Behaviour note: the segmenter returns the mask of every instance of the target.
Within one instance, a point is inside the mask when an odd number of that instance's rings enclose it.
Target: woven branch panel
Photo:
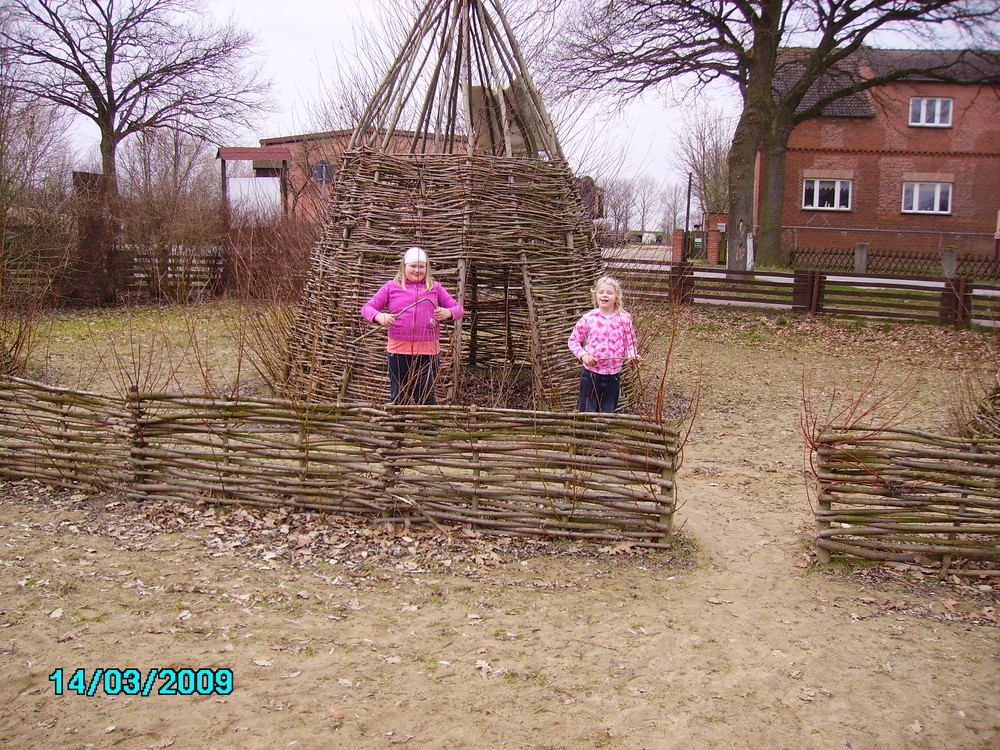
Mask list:
[[[449,406],[375,408],[369,405],[306,404],[280,400],[224,401],[198,397],[135,393],[126,403],[15,379],[0,379],[0,476],[35,479],[63,486],[87,485],[121,490],[138,500],[162,499],[308,508],[330,513],[365,514],[390,522],[469,524],[485,532],[595,540],[625,540],[644,547],[670,547],[675,499],[674,476],[680,448],[677,432],[630,415],[575,414]]]
[[[901,429],[883,430],[860,427],[848,429],[829,428],[818,442],[816,476],[819,483],[819,503],[816,512],[818,548],[876,560],[923,562],[933,561],[954,572],[988,572],[1000,574],[995,564],[1000,562],[1000,439],[960,439]]]
[[[0,472],[13,478],[29,478],[64,487],[80,484],[102,487],[120,486],[127,476],[131,417],[122,401],[94,394],[58,388],[4,376],[0,382]]]
[[[345,152],[324,233],[312,252],[311,270],[290,339],[290,394],[306,400],[380,402],[388,401],[384,331],[371,327],[360,315],[360,307],[397,272],[402,252],[412,244],[427,249],[434,275],[467,309],[463,320],[441,326],[442,366],[436,389],[440,404],[460,401],[463,368],[489,366],[523,367],[531,373],[533,406],[540,409],[570,411],[575,403],[579,365],[566,344],[575,321],[592,306],[589,290],[602,269],[600,253],[567,166],[562,162],[482,155],[401,155],[361,149]],[[507,406],[492,401],[486,406]]]

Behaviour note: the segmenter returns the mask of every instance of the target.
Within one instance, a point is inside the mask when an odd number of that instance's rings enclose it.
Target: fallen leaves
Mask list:
[[[139,503],[114,495],[88,495],[55,491],[31,481],[0,482],[0,492],[26,504],[37,503],[86,516],[47,523],[25,524],[26,529],[96,535],[114,539],[116,551],[148,551],[159,535],[182,531],[192,535],[191,547],[204,546],[214,558],[238,555],[252,561],[259,570],[271,570],[275,561],[314,566],[333,565],[342,569],[340,576],[323,578],[331,585],[360,589],[369,588],[395,574],[420,574],[448,571],[473,578],[511,562],[528,560],[542,555],[591,558],[634,557],[649,562],[649,551],[628,541],[613,545],[555,542],[523,537],[503,537],[484,534],[471,527],[401,527],[362,517],[339,516],[332,520],[316,512],[288,508],[246,508],[161,501]],[[141,595],[149,593],[149,588],[138,578],[121,585],[138,588]],[[531,586],[561,588],[569,585],[562,582],[532,582]],[[656,565],[670,565],[675,561],[673,555],[658,555]],[[21,587],[37,585],[27,577],[18,582]],[[98,548],[86,547],[83,552],[93,557]],[[176,541],[164,551],[181,549]],[[125,575],[118,571],[104,575]]]

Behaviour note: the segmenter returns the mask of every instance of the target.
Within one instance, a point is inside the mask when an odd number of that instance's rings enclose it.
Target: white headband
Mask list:
[[[404,264],[407,264],[421,262],[427,262],[427,257],[425,251],[418,247],[410,247],[406,252],[403,260]]]

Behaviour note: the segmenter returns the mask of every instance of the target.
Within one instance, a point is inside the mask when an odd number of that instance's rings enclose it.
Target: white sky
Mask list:
[[[258,127],[239,141],[221,145],[255,146],[260,138],[297,134],[313,130],[308,107],[321,96],[321,70],[329,80],[338,60],[343,64],[354,58],[344,50],[352,48],[355,30],[379,3],[393,0],[206,0],[207,10],[218,24],[232,17],[238,25],[256,35],[263,75],[273,79],[277,110],[273,115],[264,115]],[[692,104],[677,107],[651,98],[604,115],[586,115],[572,133],[557,133],[572,168],[600,176],[640,177],[649,175],[663,186],[686,183],[686,177],[674,166],[675,136]],[[89,121],[77,124],[75,139],[87,158],[96,160],[96,127]],[[599,166],[595,166],[594,153],[602,156]]]

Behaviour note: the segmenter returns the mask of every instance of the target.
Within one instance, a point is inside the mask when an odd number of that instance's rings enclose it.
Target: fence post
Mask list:
[[[673,304],[689,304],[693,295],[693,264],[687,263],[677,263],[671,265],[669,278],[670,288],[670,299]]]
[[[869,243],[856,243],[854,250],[854,269],[855,273],[867,273],[869,266],[869,255],[870,247]]]
[[[823,302],[825,279],[825,274],[821,271],[811,271],[812,277],[810,281],[809,298],[809,306],[808,313],[813,314],[823,311]]]
[[[141,489],[148,479],[148,473],[146,464],[145,451],[147,444],[144,426],[144,416],[137,384],[130,384],[127,399],[127,408],[131,421],[129,428],[129,458],[131,479],[128,483],[129,490],[145,492]]]
[[[946,278],[951,279],[955,277],[957,272],[958,258],[958,252],[957,247],[951,246],[947,246],[942,249],[942,275]]]
[[[946,279],[941,295],[941,301],[939,311],[939,319],[941,323],[956,326],[962,326],[967,324],[970,314],[971,291],[968,287],[968,280],[965,276]]]
[[[819,545],[820,537],[822,532],[831,528],[831,524],[827,519],[831,511],[831,494],[822,488],[819,493],[818,502],[819,509],[816,522],[817,539],[816,554],[817,562],[822,565],[829,564],[832,559],[830,550]]]
[[[812,306],[813,276],[816,272],[810,271],[794,270],[793,277],[792,308],[794,312],[803,313],[811,312]]]

